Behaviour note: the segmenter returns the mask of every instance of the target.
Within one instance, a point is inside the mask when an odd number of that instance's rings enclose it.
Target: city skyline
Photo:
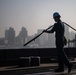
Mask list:
[[[61,20],[66,22],[75,28],[76,28],[76,23],[75,19],[76,15],[75,13],[76,13],[75,7],[76,9],[76,0],[63,0],[65,1],[57,0],[0,0],[0,37],[4,37],[5,28],[6,29],[10,28],[8,27],[12,27],[16,30],[16,34],[17,36],[22,26],[27,28],[28,32],[29,35],[33,35],[33,34],[37,33],[37,29],[45,29],[51,25],[54,24],[54,21],[52,16],[54,12],[59,12],[61,15]]]
[[[29,36],[34,36],[39,34],[45,29],[40,28],[42,29],[37,29],[36,33],[32,34],[34,35],[29,35],[28,32],[27,28],[25,27],[21,27],[17,35],[16,32],[15,28],[11,27],[7,28],[9,29],[5,29],[4,33],[4,37],[0,37],[0,38],[4,38],[5,36],[5,32],[11,28],[15,31],[15,37],[17,37],[20,33],[22,29],[23,28],[25,28],[27,31],[27,35]],[[73,31],[70,32],[69,29],[69,27],[65,25],[65,36],[70,35],[67,33],[74,33],[75,35],[75,32]],[[47,32],[46,34],[48,34]],[[53,32],[52,34],[54,34]],[[67,38],[69,38],[68,36]],[[26,33],[26,32],[25,31],[25,33]],[[71,37],[72,37],[72,36],[71,35]]]
[[[1,38],[0,39],[0,48],[17,48],[15,47],[19,48],[24,46],[22,45],[28,42],[38,35],[44,30],[42,29],[38,29],[36,34],[29,36],[28,34],[28,30],[24,27],[22,27],[18,35],[16,36],[14,28],[10,27],[8,28],[10,29],[6,29],[5,32],[5,37]],[[55,47],[55,34],[49,34],[45,33],[43,34],[35,40],[27,45],[26,47],[28,48],[31,47]],[[65,27],[65,36],[68,42],[68,40],[72,40],[71,41],[75,40],[76,36],[76,34],[73,32],[70,33],[69,31],[69,27]],[[71,45],[74,46],[74,43]]]

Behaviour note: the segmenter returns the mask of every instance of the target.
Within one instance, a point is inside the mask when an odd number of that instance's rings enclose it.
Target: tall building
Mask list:
[[[72,40],[75,38],[75,32],[71,31],[69,35],[69,39]]]
[[[67,40],[70,39],[69,34],[70,36],[69,31],[69,27],[65,25],[65,36]]]
[[[15,41],[15,32],[14,28],[10,27],[9,30],[5,30],[5,38],[9,46],[10,45],[14,45]]]
[[[43,33],[40,37],[38,37],[39,42],[39,46],[43,46],[43,47],[47,45],[48,38],[48,34],[47,33]],[[39,29],[37,32],[37,34],[40,34],[43,30],[44,29]]]
[[[76,37],[75,32],[71,31],[69,37],[70,35],[69,40],[68,47],[76,47]]]
[[[20,47],[24,45],[23,44],[27,42],[27,39],[28,35],[27,31],[25,27],[22,27],[20,32],[19,33],[19,34],[16,38],[16,45]]]
[[[48,35],[48,42],[47,43],[48,47],[52,47],[51,48],[55,47],[55,34],[53,33],[49,34]]]
[[[20,31],[19,35],[21,39],[21,42],[24,44],[26,41],[26,39],[28,35],[27,36],[27,31],[25,27],[22,27],[21,31]]]

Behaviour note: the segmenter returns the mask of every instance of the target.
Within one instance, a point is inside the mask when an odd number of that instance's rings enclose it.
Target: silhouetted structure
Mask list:
[[[23,44],[27,41],[28,33],[25,27],[22,27],[21,32],[20,30],[19,34],[15,39],[15,43],[17,47],[19,47],[23,46]]]
[[[21,43],[23,44],[27,41],[24,39],[26,39],[28,35],[27,36],[27,32],[26,28],[22,27],[21,31],[20,31],[19,35],[21,39]]]
[[[75,38],[71,40],[69,38],[68,43],[68,47],[76,47],[76,35],[75,33]]]
[[[15,31],[14,28],[11,27],[8,29],[5,30],[5,37],[2,38],[0,38],[1,41],[3,41],[3,43],[2,42],[0,42],[0,44],[1,45],[0,48],[3,46],[3,48],[9,48],[9,47],[23,47],[23,44],[32,39],[33,37],[37,36],[39,33],[43,31],[43,29],[38,29],[37,34],[31,36],[28,36],[28,32],[27,29],[24,27],[21,28],[21,31],[19,33],[18,36],[15,36]],[[37,38],[34,42],[30,43],[28,46],[26,46],[28,48],[28,47],[32,47],[32,48],[37,47],[38,49],[39,47],[47,47],[48,48],[48,47],[55,47],[55,43],[54,42],[55,42],[55,37],[54,37],[54,34],[44,34]],[[75,38],[75,33],[72,32],[72,33],[69,33],[69,30],[67,26],[65,26],[65,35],[68,41],[68,37],[70,40],[73,40]],[[71,42],[70,46],[67,47],[72,47],[71,45],[73,45],[73,47],[75,47],[75,43],[74,42]],[[69,35],[70,34],[70,36]],[[3,39],[3,38],[5,38]],[[2,45],[2,44],[4,44]],[[13,45],[15,45],[13,46]],[[74,44],[74,45],[73,45]]]
[[[48,38],[48,34],[45,33],[43,34],[39,37],[39,46],[46,47],[47,45]],[[39,29],[37,34],[40,34],[43,30],[44,29]]]
[[[8,31],[7,29],[5,32],[5,38],[7,41],[8,45],[9,45],[13,46],[15,43],[15,32],[14,28],[10,27]]]

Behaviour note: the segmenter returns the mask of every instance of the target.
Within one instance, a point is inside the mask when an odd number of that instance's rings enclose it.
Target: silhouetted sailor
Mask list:
[[[56,71],[54,72],[63,72],[64,70],[64,65],[67,66],[68,70],[68,73],[70,73],[73,65],[74,64],[70,63],[66,55],[65,55],[63,47],[64,47],[64,44],[66,44],[66,41],[64,37],[65,28],[63,23],[62,22],[60,18],[61,18],[60,14],[57,12],[56,11],[53,15],[53,17],[55,21],[56,22],[51,30],[43,30],[43,32],[50,33],[51,33],[55,32],[56,44],[57,51],[58,61],[58,68],[54,70]]]

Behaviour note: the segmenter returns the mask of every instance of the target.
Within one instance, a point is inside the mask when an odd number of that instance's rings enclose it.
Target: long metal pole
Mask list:
[[[22,46],[25,46],[27,45],[36,39],[37,38],[45,32],[41,32],[41,33],[29,41]],[[76,29],[71,26],[68,24],[64,22],[63,23],[71,28],[76,31]],[[54,26],[54,25],[51,26],[46,29],[47,30]]]
[[[71,26],[68,24],[64,22],[63,23],[68,26],[72,29],[76,31],[76,29]]]
[[[41,33],[29,41],[22,46],[25,46],[27,45],[36,39],[37,38],[45,32],[42,31]],[[54,26],[54,25],[51,26],[46,29],[47,30]]]

